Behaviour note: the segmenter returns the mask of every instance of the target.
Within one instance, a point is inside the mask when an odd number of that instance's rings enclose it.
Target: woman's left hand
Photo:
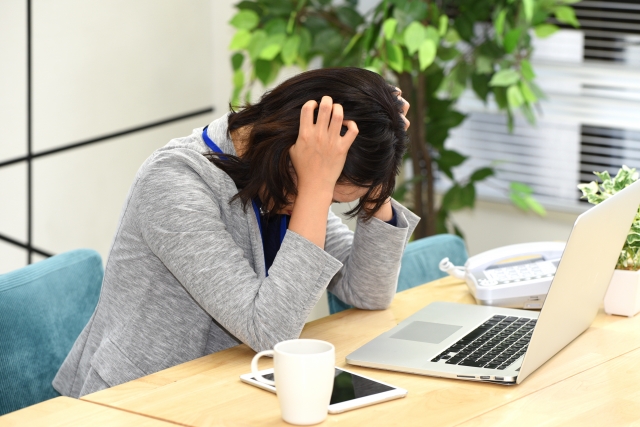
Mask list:
[[[391,198],[388,198],[380,208],[373,215],[373,217],[377,218],[383,221],[387,222],[391,220],[393,216],[393,212],[391,204]],[[380,186],[376,187],[373,192],[371,196],[373,198],[378,197],[381,190]],[[370,203],[366,207],[372,208],[374,204]]]
[[[404,103],[403,108],[403,112],[402,117],[405,123],[405,132],[410,126],[410,121],[406,118],[407,114],[410,107],[410,105],[402,96],[402,91],[400,88],[396,87],[398,100],[399,99]]]

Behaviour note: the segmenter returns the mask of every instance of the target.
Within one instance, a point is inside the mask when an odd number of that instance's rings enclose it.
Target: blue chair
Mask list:
[[[448,234],[440,234],[410,242],[405,249],[401,262],[401,267],[398,280],[397,293],[446,276],[448,274],[439,270],[438,265],[443,258],[448,257],[454,265],[463,265],[469,257],[463,240],[459,236]],[[353,307],[339,299],[328,291],[329,310],[331,314]]]
[[[95,310],[100,292],[103,275],[101,255],[92,250],[80,249],[64,253],[0,276],[0,415],[52,398],[60,396],[50,384],[75,341]]]

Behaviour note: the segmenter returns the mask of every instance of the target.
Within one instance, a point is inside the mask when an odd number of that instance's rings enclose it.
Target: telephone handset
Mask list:
[[[455,266],[445,257],[440,263],[438,268],[454,277],[465,280],[473,296],[479,304],[515,308],[540,309],[545,299],[558,264],[566,244],[562,242],[532,242],[501,247],[490,250],[469,258],[463,267]]]

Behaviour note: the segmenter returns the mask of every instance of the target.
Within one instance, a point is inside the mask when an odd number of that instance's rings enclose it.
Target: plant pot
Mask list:
[[[621,315],[630,317],[640,312],[640,271],[616,270],[615,269],[610,284],[604,299],[604,309],[607,314]]]

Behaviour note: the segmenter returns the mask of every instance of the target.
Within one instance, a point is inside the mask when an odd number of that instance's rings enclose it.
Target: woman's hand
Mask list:
[[[305,103],[301,110],[300,127],[297,141],[290,149],[289,153],[297,176],[298,191],[308,188],[318,191],[322,194],[328,193],[331,197],[336,183],[343,169],[348,150],[358,134],[358,129],[356,123],[350,120],[343,120],[344,116],[341,104],[334,104],[331,97],[326,96],[321,99],[319,107],[317,102],[312,100]],[[347,127],[347,131],[344,136],[339,135],[343,125]],[[314,112],[317,107],[319,110],[316,123],[314,125]]]
[[[377,218],[385,222],[387,222],[391,220],[393,216],[393,212],[391,204],[391,198],[387,198],[387,199],[377,211],[373,215],[373,217]],[[371,195],[372,198],[377,198],[381,190],[380,186],[376,187]],[[366,207],[370,209],[374,207],[374,203],[367,203]]]
[[[358,134],[358,129],[354,121],[343,121],[344,116],[342,106],[334,103],[330,97],[324,96],[318,106],[317,101],[307,101],[302,108],[298,139],[289,152],[297,178],[297,192],[289,225],[289,230],[293,231],[324,249],[328,213],[333,197],[334,188],[344,166],[348,150]],[[314,110],[319,107],[317,120],[314,125]],[[341,137],[340,132],[343,125],[347,127],[345,135]]]
[[[410,107],[410,105],[402,96],[402,91],[400,88],[396,87],[398,99],[402,101],[403,103],[403,110],[402,117],[405,123],[405,131],[409,129],[410,123],[406,116]]]

